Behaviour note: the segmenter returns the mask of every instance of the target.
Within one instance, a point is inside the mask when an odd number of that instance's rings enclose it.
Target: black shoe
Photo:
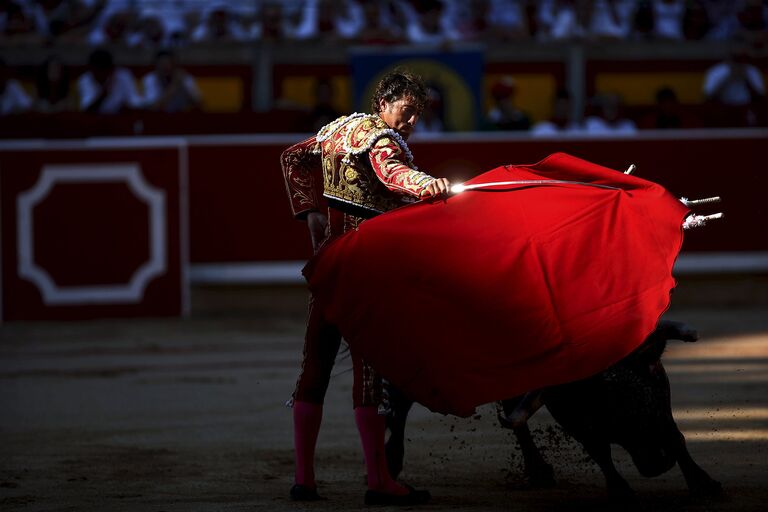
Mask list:
[[[291,500],[296,501],[313,501],[326,500],[326,498],[320,496],[317,492],[317,490],[300,484],[294,484],[290,490],[290,496]]]
[[[365,505],[372,505],[408,506],[427,504],[431,498],[431,494],[426,490],[418,490],[406,485],[405,487],[409,489],[409,493],[405,495],[396,495],[373,490],[368,490],[365,494]]]

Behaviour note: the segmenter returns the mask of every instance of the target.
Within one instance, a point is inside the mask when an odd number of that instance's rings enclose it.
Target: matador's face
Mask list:
[[[420,111],[416,102],[412,96],[405,96],[392,102],[388,102],[382,98],[379,105],[380,110],[379,115],[389,127],[395,130],[406,140],[413,132],[415,125],[419,119]]]

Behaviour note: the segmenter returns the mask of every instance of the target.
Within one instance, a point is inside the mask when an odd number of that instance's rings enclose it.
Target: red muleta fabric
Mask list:
[[[470,416],[478,405],[518,395],[526,391],[585,378],[603,370],[626,356],[642,343],[668,307],[675,283],[671,271],[683,240],[681,224],[689,210],[660,185],[558,152],[533,165],[501,166],[472,179],[465,185],[516,180],[568,180],[613,187],[566,184],[496,186],[405,206],[372,219],[327,245],[303,270],[311,290],[328,320],[338,326],[353,352],[357,352],[392,383],[434,412]]]

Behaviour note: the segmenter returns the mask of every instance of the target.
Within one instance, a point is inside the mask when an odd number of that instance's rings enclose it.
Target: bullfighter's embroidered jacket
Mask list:
[[[324,195],[331,207],[359,217],[368,218],[415,200],[435,178],[420,171],[413,164],[413,157],[405,141],[377,115],[353,114],[338,119],[322,128],[317,135],[288,148],[281,156],[281,164],[294,216],[304,218],[310,211],[319,210],[319,195]],[[321,179],[322,191],[318,188]]]

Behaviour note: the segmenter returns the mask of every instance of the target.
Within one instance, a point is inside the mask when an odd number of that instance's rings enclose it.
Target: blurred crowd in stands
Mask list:
[[[679,128],[709,126],[765,126],[765,86],[762,72],[749,59],[754,48],[764,52],[767,42],[768,2],[757,0],[385,0],[285,0],[0,0],[0,47],[32,45],[51,48],[51,54],[38,68],[33,90],[20,84],[11,69],[0,57],[0,115],[30,112],[54,113],[79,111],[109,114],[136,110],[170,112],[199,110],[202,99],[194,78],[176,63],[175,52],[183,46],[224,42],[305,40],[373,44],[447,45],[464,42],[502,43],[507,41],[698,40],[721,41],[730,48],[728,58],[708,69],[701,88],[714,116],[707,120],[682,108],[673,89],[664,87],[657,92],[654,110],[627,117],[619,95],[602,94],[590,99],[582,119],[572,119],[570,92],[560,89],[552,100],[552,117],[535,123],[515,100],[517,86],[513,76],[504,76],[490,87],[492,105],[480,128],[491,130],[530,130],[533,134],[576,133],[631,133],[640,128]],[[109,49],[118,46],[145,48],[155,53],[153,70],[143,76],[135,76],[127,69],[116,65]],[[315,129],[339,114],[334,109],[332,84],[319,79],[316,91],[317,103],[309,113],[308,129]],[[77,77],[56,55],[57,45],[91,45],[87,69]],[[446,129],[440,90],[430,90],[430,105],[422,116],[421,131],[438,132]]]
[[[406,43],[446,43],[471,41],[607,39],[725,40],[740,32],[748,32],[764,38],[768,8],[763,0],[347,0],[0,0],[0,44],[47,42],[76,42],[96,45],[117,44],[135,47],[167,47],[215,41],[282,40],[327,40],[371,44]]]
[[[702,91],[705,102],[701,105],[682,105],[673,88],[665,86],[655,91],[655,103],[648,108],[636,110],[630,116],[619,94],[611,93],[600,93],[590,98],[581,119],[574,119],[571,96],[565,88],[557,90],[552,100],[550,119],[532,123],[524,108],[515,101],[516,87],[514,78],[510,76],[503,77],[490,89],[494,107],[487,113],[485,129],[496,130],[530,130],[533,135],[577,134],[584,133],[599,135],[635,133],[639,129],[660,129],[718,127],[743,127],[768,126],[768,105],[763,74],[756,66],[750,63],[749,52],[752,46],[739,38],[729,42],[730,50],[726,59],[715,64],[706,71],[702,85]]]
[[[154,69],[141,78],[141,89],[137,88],[135,77],[128,69],[114,65],[112,54],[107,50],[99,47],[90,54],[87,70],[74,81],[70,78],[68,69],[56,55],[48,57],[38,70],[35,82],[35,96],[30,96],[17,80],[12,77],[12,72],[4,61],[0,60],[0,116],[35,111],[45,113],[72,112],[76,111],[111,114],[132,110],[156,110],[166,112],[178,112],[194,110],[199,107],[201,98],[194,79],[186,72],[177,66],[173,51],[159,50],[155,56]]]

